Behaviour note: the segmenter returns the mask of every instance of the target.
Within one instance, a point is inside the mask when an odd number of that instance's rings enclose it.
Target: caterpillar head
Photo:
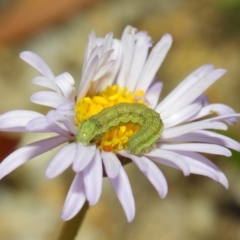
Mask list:
[[[87,120],[83,122],[82,123],[79,127],[76,139],[77,142],[82,142],[84,146],[85,146],[89,145],[90,141],[95,137],[97,128],[96,123],[90,120]]]

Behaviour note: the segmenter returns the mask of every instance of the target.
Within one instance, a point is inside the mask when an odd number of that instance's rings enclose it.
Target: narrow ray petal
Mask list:
[[[149,87],[152,82],[152,80],[156,74],[166,55],[171,46],[172,42],[172,38],[170,34],[165,34],[160,40],[153,48],[147,60],[140,76],[138,82],[136,89],[140,89],[144,91],[146,91]]]
[[[128,78],[130,71],[131,68],[134,51],[134,47],[135,35],[136,29],[130,26],[127,26],[124,31],[122,37],[123,53],[123,57],[121,66],[118,77],[118,84],[121,86],[119,87],[124,87]]]
[[[145,94],[145,99],[146,99],[149,106],[150,107],[154,110],[157,104],[162,90],[163,84],[162,82],[155,82],[155,83],[151,85]]]
[[[209,171],[213,172],[214,170],[214,174],[217,175],[218,180],[215,181],[219,181],[226,189],[229,186],[228,181],[225,175],[224,174],[215,164],[205,157],[198,153],[192,152],[182,151],[178,153],[180,153],[191,158],[191,161],[198,162],[198,167],[202,168],[203,171],[201,173],[201,169],[191,166],[191,164],[190,163],[191,172],[194,173],[204,175],[209,177],[213,176]],[[203,172],[206,171],[207,169],[207,172]],[[206,174],[209,173],[209,175]],[[204,165],[204,169],[203,167]]]
[[[157,149],[150,152],[151,153],[143,154],[147,157],[148,157],[153,160],[163,164],[165,165],[172,166],[172,164],[176,166],[177,168],[182,170],[185,176],[189,175],[190,173],[190,168],[184,157],[178,154],[173,152],[160,149]],[[165,160],[167,161],[164,161]],[[168,164],[169,163],[171,164]]]
[[[40,117],[44,116],[43,115],[37,112],[25,110],[14,110],[1,115],[0,118],[0,129],[1,131],[16,132],[25,132],[26,130],[25,128],[29,121],[30,121],[33,119]]]
[[[106,172],[109,178],[115,178],[119,173],[121,166],[121,164],[119,160],[114,153],[110,152],[101,151],[101,154],[103,161],[105,169]]]
[[[68,138],[60,136],[55,136],[57,137],[53,137],[39,141],[32,143],[21,148],[15,151],[3,160],[1,164],[0,165],[0,179],[2,178],[14,170],[21,165],[33,158],[56,147],[62,144],[67,141],[68,141]]]
[[[155,164],[153,164],[150,160],[143,156],[139,157],[128,153],[124,151],[120,151],[119,154],[128,158],[132,160],[138,167],[153,185],[158,192],[161,198],[163,198],[166,196],[167,192],[168,189],[166,180],[163,174],[162,173]]]
[[[136,35],[136,42],[133,57],[132,61],[132,65],[129,74],[129,79],[131,79],[131,81],[127,81],[126,83],[126,87],[132,91],[136,90],[135,88],[137,84],[138,79],[142,71],[144,65],[146,61],[148,55],[148,51],[149,49],[152,45],[152,41],[150,37],[148,36],[146,32],[138,32]]]
[[[164,139],[164,142],[200,142],[211,143],[227,147],[233,149],[237,151],[240,151],[240,143],[228,137],[221,134],[210,131],[201,130],[201,131],[192,132],[187,134],[182,135],[178,137],[168,139]]]
[[[159,147],[164,150],[174,150],[185,151],[196,152],[200,152],[212,154],[223,155],[228,157],[232,155],[231,152],[231,151],[224,147],[214,144],[195,143],[184,143],[182,144],[160,144]]]
[[[78,143],[77,144],[77,150],[74,159],[73,165],[73,169],[75,172],[79,172],[83,170],[89,164],[93,158],[95,154],[96,149],[96,145],[94,144],[92,144],[86,147],[80,142]]]
[[[57,92],[60,92],[57,86],[54,81],[48,78],[41,76],[37,76],[39,77],[35,77],[32,81],[32,83],[36,84],[37,85],[51,89]]]
[[[76,151],[76,143],[74,142],[65,146],[59,150],[53,158],[48,166],[45,174],[47,178],[53,178],[59,175],[69,167],[73,162]]]
[[[61,95],[55,92],[45,91],[41,91],[43,92],[38,92],[33,94],[30,99],[33,102],[37,104],[51,107],[55,108],[59,105],[65,102],[65,98]]]
[[[214,70],[214,66],[210,64],[206,64],[208,65],[204,65],[196,70],[185,78],[182,82],[169,93],[159,104],[156,109],[156,111],[161,112],[167,108],[168,107],[180,97],[184,93],[192,86],[197,82],[203,77]]]
[[[64,221],[70,220],[71,219],[79,212],[83,205],[86,199],[85,194],[85,188],[84,186],[82,173],[80,172],[81,173],[77,173],[72,183],[66,198],[62,212],[61,217]]]
[[[101,156],[99,150],[96,150],[95,156],[88,166],[83,170],[83,177],[85,188],[87,200],[88,200],[90,205],[95,205],[98,201],[100,197],[102,189],[102,175],[103,173]]]
[[[29,51],[25,51],[20,54],[20,58],[36,69],[38,71],[44,76],[50,79],[54,79],[54,75],[51,70],[48,66],[43,59],[36,54]]]
[[[173,127],[168,129],[164,129],[164,130],[161,136],[161,140],[163,140],[164,141],[166,139],[180,136],[184,134],[199,130],[206,129],[212,129],[223,130],[227,130],[227,125],[221,122],[208,122],[204,120],[202,121],[201,121],[190,123],[184,125]]]
[[[110,181],[122,206],[126,215],[128,222],[130,222],[133,220],[135,213],[135,204],[133,194],[132,192],[130,183],[126,174],[123,167],[121,166],[119,173],[115,178],[109,178]]]

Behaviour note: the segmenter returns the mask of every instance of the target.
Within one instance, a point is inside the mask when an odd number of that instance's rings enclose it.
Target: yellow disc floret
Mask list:
[[[125,102],[132,103],[144,103],[144,91],[135,91],[134,93],[130,91],[126,88],[121,89],[117,84],[112,86],[108,86],[105,90],[101,92],[97,95],[90,97],[85,97],[77,101],[75,107],[75,125],[78,127],[84,121],[97,114],[105,108],[110,107],[119,103]],[[113,129],[108,131],[99,139],[96,142],[99,148],[105,151],[115,151],[123,149],[128,141],[128,139],[140,129],[140,125],[135,125],[131,123],[127,123],[126,125],[117,126],[117,127]]]

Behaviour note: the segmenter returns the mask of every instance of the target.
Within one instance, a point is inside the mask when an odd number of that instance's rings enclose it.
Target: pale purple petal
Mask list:
[[[122,60],[122,53],[123,55],[122,44],[120,40],[114,39],[112,45],[113,43],[112,49],[113,47],[114,51],[111,55],[111,60],[114,60],[114,64],[110,71],[101,79],[97,82],[98,86],[98,89],[96,89],[100,92],[104,90],[107,86],[113,85],[114,81],[119,70],[120,65]]]
[[[214,180],[220,182],[226,189],[229,186],[228,181],[226,177],[222,171],[212,162],[208,159],[200,154],[193,152],[187,152],[181,151],[179,153],[189,157],[192,158],[188,160],[190,165],[191,173],[193,173],[207,176],[211,178],[213,178]],[[218,179],[214,179],[215,176],[215,178],[218,177],[216,178]],[[214,171],[214,175],[213,174]]]
[[[206,64],[208,65],[204,65],[196,70],[185,78],[179,85],[175,88],[160,102],[156,109],[156,111],[161,112],[167,108],[179,98],[187,91],[202,78],[214,70],[214,66],[210,64]]]
[[[70,220],[71,219],[79,212],[86,200],[85,194],[85,190],[82,173],[80,172],[81,173],[77,173],[72,183],[66,198],[62,212],[61,217],[64,221]]]
[[[90,87],[90,84],[97,68],[99,60],[99,58],[97,55],[90,64],[88,68],[86,69],[86,73],[83,75],[81,80],[79,89],[78,98],[79,99],[85,96]]]
[[[43,59],[36,54],[29,51],[25,51],[21,53],[20,54],[20,58],[36,69],[38,71],[44,76],[50,79],[54,79],[54,75],[51,70],[48,66]]]
[[[33,119],[40,117],[44,116],[43,115],[37,112],[25,110],[14,110],[1,115],[0,118],[0,129],[1,131],[14,132],[25,132],[26,130],[25,128],[29,121],[30,121]]]
[[[17,150],[4,159],[0,165],[0,179],[2,178],[17,168],[21,165],[33,158],[58,146],[68,141],[68,138],[60,136],[55,136],[57,137],[53,137],[39,141],[32,143]]]
[[[85,147],[81,142],[78,142],[77,145],[77,149],[74,160],[73,165],[73,169],[75,172],[79,172],[81,171],[90,163],[94,156],[96,151],[96,146],[95,144],[91,144]]]
[[[54,110],[50,110],[46,116],[47,120],[51,123],[58,122],[58,121],[62,123],[63,125],[64,123],[64,125],[68,131],[74,135],[78,134],[77,133],[77,129],[73,122],[68,118],[58,112]]]
[[[152,160],[165,165],[177,168],[182,170],[184,175],[186,176],[190,174],[190,169],[189,165],[185,159],[184,156],[182,156],[178,154],[173,152],[160,149],[156,149],[144,155]]]
[[[115,178],[109,178],[110,181],[122,206],[126,215],[128,222],[130,222],[134,219],[135,211],[135,206],[133,194],[131,188],[130,183],[126,174],[123,167],[121,166],[119,173]]]
[[[157,104],[162,90],[163,84],[162,82],[156,82],[152,84],[149,88],[145,94],[145,98],[149,107],[153,109],[155,108]]]
[[[171,35],[167,34],[165,34],[160,40],[153,48],[147,60],[140,76],[138,82],[136,89],[139,89],[145,91],[148,89],[152,82],[152,81],[164,59],[167,53],[170,48],[172,43],[172,39]]]
[[[92,80],[93,82],[98,80],[103,77],[103,76],[107,74],[107,72],[108,72],[112,69],[113,65],[114,67],[115,61],[113,60],[109,62],[101,68],[99,69],[98,70],[94,76]]]
[[[139,32],[137,33],[136,34],[136,41],[132,63],[131,68],[129,74],[129,78],[128,76],[129,81],[126,82],[126,86],[129,90],[134,91],[139,77],[142,71],[144,65],[146,61],[148,55],[148,51],[152,44],[151,38],[148,36],[146,32]]]
[[[175,112],[183,108],[192,102],[197,98],[210,86],[223,75],[226,71],[227,70],[221,69],[216,69],[200,79],[185,92],[171,104],[163,111],[160,112],[164,112],[165,116],[169,116]],[[161,111],[158,109],[157,107],[157,111]]]
[[[212,129],[223,130],[227,130],[227,125],[221,122],[210,122],[203,120],[201,121],[195,122],[186,124],[184,125],[173,127],[168,129],[164,129],[164,130],[161,136],[161,140],[163,140],[164,141],[166,139],[180,136],[184,134],[199,130],[206,129]]]
[[[143,156],[139,157],[134,155],[129,154],[125,152],[119,152],[119,154],[129,158],[132,159],[132,160],[138,167],[148,179],[152,184],[158,192],[161,198],[163,198],[166,196],[167,192],[168,189],[166,180],[163,174],[162,173],[155,164],[150,161],[150,160]]]
[[[57,92],[60,92],[57,86],[53,80],[47,78],[42,76],[37,76],[39,77],[35,77],[32,81],[34,84],[44,87],[51,89]]]
[[[178,137],[168,139],[164,139],[164,142],[200,142],[211,143],[224,146],[228,148],[235,149],[233,150],[240,151],[240,143],[228,137],[221,134],[210,131],[206,131],[202,130],[200,131],[193,132],[186,134],[182,135]]]
[[[71,100],[67,101],[57,107],[56,110],[60,113],[66,116],[75,116],[74,108],[75,104],[74,100]]]
[[[233,109],[226,105],[222,104],[211,104],[202,108],[200,112],[195,117],[190,120],[193,120],[198,119],[214,113],[221,116],[234,114],[236,113]],[[229,118],[224,120],[229,124],[235,124],[237,122],[237,118]]]
[[[106,52],[104,52],[104,47],[103,45],[103,50],[104,54],[100,57],[99,62],[98,68],[100,69],[109,63],[111,60],[110,60],[112,56],[111,56],[114,51],[114,49],[111,49]]]
[[[121,65],[117,81],[117,84],[119,84],[119,86],[123,88],[126,84],[130,71],[132,63],[133,58],[134,50],[135,35],[136,29],[130,26],[127,26],[124,31],[122,37],[123,54],[122,65]]]
[[[200,110],[201,110],[202,106],[202,104],[200,103],[194,103],[189,105],[177,112],[176,112],[169,116],[165,118],[164,114],[160,114],[161,117],[164,123],[164,128],[166,129],[179,124],[187,121],[192,118],[193,118],[193,116],[197,115]]]
[[[105,169],[106,172],[109,178],[115,178],[119,173],[121,166],[121,164],[119,160],[114,153],[110,152],[101,151],[101,154],[103,161]]]
[[[71,133],[64,128],[59,124],[55,122],[51,122],[47,121],[47,119],[45,116],[43,117],[36,118],[30,121],[29,122],[26,127],[26,131],[31,132],[43,132],[41,133],[48,132],[53,132],[57,133],[62,136],[68,137],[70,139],[72,138]]]
[[[73,162],[76,151],[76,144],[77,143],[73,142],[61,148],[56,154],[51,161],[47,168],[46,173],[46,177],[49,178],[53,178],[59,175],[67,169]]]
[[[96,45],[96,36],[94,31],[92,31],[89,36],[88,39],[87,47],[85,53],[83,67],[83,72],[85,72],[85,68],[86,69],[89,57],[93,49]]]
[[[99,151],[97,148],[95,155],[93,159],[89,164],[83,171],[83,177],[85,188],[86,195],[87,199],[88,200],[90,205],[93,205],[97,203],[100,197],[102,189],[102,179],[103,173],[101,156]]]
[[[54,92],[46,91],[41,91],[43,92],[38,92],[33,94],[30,98],[31,101],[37,104],[38,104],[55,108],[66,101],[64,97],[58,93]]]
[[[212,154],[223,155],[228,157],[232,155],[230,150],[224,147],[217,145],[213,144],[195,143],[185,143],[181,144],[160,144],[157,146],[164,150],[172,150],[185,151],[196,152],[200,152]]]
[[[73,85],[74,85],[74,80],[72,76],[69,73],[65,72],[55,78],[55,81],[57,85],[61,91],[62,94],[65,98],[69,100],[74,98],[75,96],[75,89]]]

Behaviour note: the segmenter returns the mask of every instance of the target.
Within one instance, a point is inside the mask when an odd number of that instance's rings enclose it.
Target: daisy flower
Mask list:
[[[31,52],[23,52],[19,55],[23,60],[36,69],[41,75],[33,79],[33,83],[51,90],[34,93],[30,99],[34,103],[50,107],[52,109],[45,115],[37,112],[25,110],[10,111],[0,116],[0,131],[56,133],[56,136],[32,143],[13,152],[0,164],[0,178],[2,178],[27,161],[58,146],[62,145],[47,167],[46,178],[54,178],[71,166],[76,174],[67,195],[61,217],[64,221],[74,217],[81,209],[86,200],[91,206],[97,203],[101,194],[103,175],[108,178],[123,208],[129,222],[133,220],[135,213],[135,204],[130,184],[123,167],[126,161],[133,161],[156,189],[161,198],[165,197],[168,189],[165,177],[155,163],[160,163],[181,170],[186,177],[191,173],[207,176],[220,183],[227,188],[228,182],[225,176],[219,168],[201,153],[231,156],[231,152],[228,148],[240,151],[240,144],[232,139],[210,130],[227,130],[227,124],[235,124],[239,115],[231,108],[223,104],[210,104],[206,95],[201,94],[227,71],[220,69],[216,69],[210,64],[202,66],[188,76],[169,94],[158,104],[163,83],[155,81],[155,76],[172,43],[172,37],[166,33],[149,52],[153,42],[146,32],[138,31],[134,28],[127,25],[120,39],[114,39],[112,33],[107,34],[105,38],[96,38],[94,31],[90,34],[85,54],[81,80],[78,89],[75,91],[75,81],[68,72],[55,76],[46,63],[38,56]],[[145,151],[139,155],[132,154],[126,147],[129,139],[142,127],[130,121],[112,128],[108,128],[98,139],[92,139],[89,144],[84,144],[78,140],[78,130],[82,123],[103,110],[123,102],[143,104],[160,115],[163,125],[162,135]]]

